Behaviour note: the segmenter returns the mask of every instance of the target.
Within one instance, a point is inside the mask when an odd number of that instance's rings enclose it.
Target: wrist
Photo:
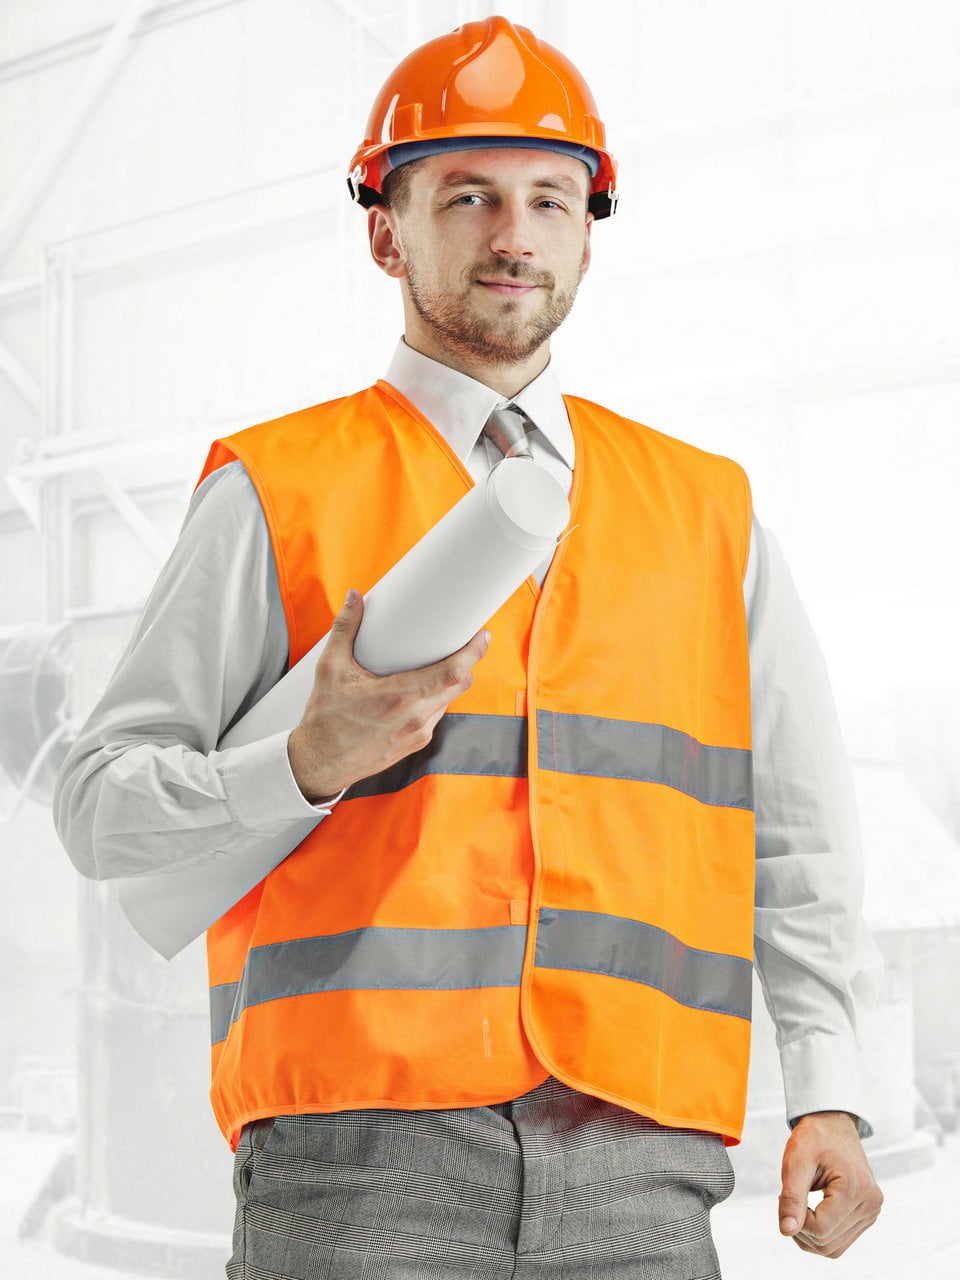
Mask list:
[[[302,740],[297,726],[289,735],[287,742],[287,754],[290,767],[294,780],[301,793],[310,804],[317,806],[331,804],[340,798],[352,780],[345,780],[329,771],[317,769],[313,758],[314,754]]]
[[[851,1126],[855,1133],[859,1133],[859,1117],[847,1111],[825,1111],[809,1112],[797,1118],[794,1122],[794,1126],[801,1126],[805,1121],[825,1123],[832,1125],[838,1125],[842,1127]]]

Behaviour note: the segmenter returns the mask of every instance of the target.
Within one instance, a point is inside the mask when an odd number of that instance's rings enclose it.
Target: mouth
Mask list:
[[[537,285],[521,283],[514,280],[494,279],[485,280],[481,279],[476,282],[486,289],[507,298],[520,298],[538,289]]]

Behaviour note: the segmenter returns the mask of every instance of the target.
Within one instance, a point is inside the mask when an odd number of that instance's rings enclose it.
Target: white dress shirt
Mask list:
[[[255,490],[239,461],[210,474],[191,501],[180,537],[154,588],[118,669],[68,755],[53,804],[59,833],[77,869],[91,878],[146,875],[228,857],[318,811],[299,792],[288,763],[285,732],[243,747],[217,751],[220,736],[284,674],[288,660],[287,635],[269,536]],[[789,1119],[817,1110],[846,1110],[863,1117],[866,1108],[855,1026],[856,1007],[872,995],[878,972],[878,954],[860,918],[861,870],[858,823],[849,771],[820,651],[775,541],[755,521],[744,588],[750,643],[757,850],[756,963],[778,1038]],[[491,411],[509,402],[491,389],[400,342],[385,378],[440,431],[476,480],[501,456],[481,431]],[[535,460],[569,489],[575,460],[573,436],[553,366],[549,366],[514,399],[536,427],[528,435]]]

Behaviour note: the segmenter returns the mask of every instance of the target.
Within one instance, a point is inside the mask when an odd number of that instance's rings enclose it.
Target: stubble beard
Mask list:
[[[518,263],[507,264],[498,262],[470,270],[461,292],[431,292],[421,285],[418,267],[407,258],[407,282],[411,300],[419,315],[431,328],[441,345],[452,352],[501,366],[520,364],[530,358],[551,336],[570,312],[576,296],[579,280],[571,287],[556,289],[556,279],[551,272],[530,272]],[[526,320],[517,316],[524,300],[506,300],[497,318],[489,318],[470,312],[470,296],[478,280],[493,273],[540,287],[545,290],[545,304]]]

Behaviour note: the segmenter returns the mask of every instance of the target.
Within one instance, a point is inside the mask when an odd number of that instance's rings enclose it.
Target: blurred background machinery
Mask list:
[[[401,326],[395,291],[366,260],[362,215],[347,200],[344,169],[384,75],[412,46],[463,21],[502,10],[571,54],[594,87],[622,173],[621,212],[595,234],[592,272],[555,347],[566,387],[747,465],[760,517],[780,538],[825,647],[854,764],[869,860],[868,913],[889,963],[882,1003],[864,1032],[875,1065],[878,1125],[872,1157],[892,1170],[929,1162],[957,1122],[960,1016],[940,998],[960,981],[960,685],[956,672],[960,586],[960,351],[951,281],[960,255],[960,169],[956,106],[960,14],[951,0],[832,5],[799,0],[524,2],[490,5],[432,0],[67,0],[0,6],[0,878],[0,1139],[25,1173],[0,1195],[0,1219],[51,1249],[122,1275],[217,1277],[231,1230],[230,1157],[208,1114],[204,961],[198,946],[167,966],[139,943],[117,911],[111,887],[81,883],[57,844],[47,805],[71,726],[94,705],[174,538],[211,437],[352,390],[380,376]],[[771,1186],[784,1134],[775,1052],[761,1014],[756,1037],[747,1140],[735,1155],[742,1190]]]

